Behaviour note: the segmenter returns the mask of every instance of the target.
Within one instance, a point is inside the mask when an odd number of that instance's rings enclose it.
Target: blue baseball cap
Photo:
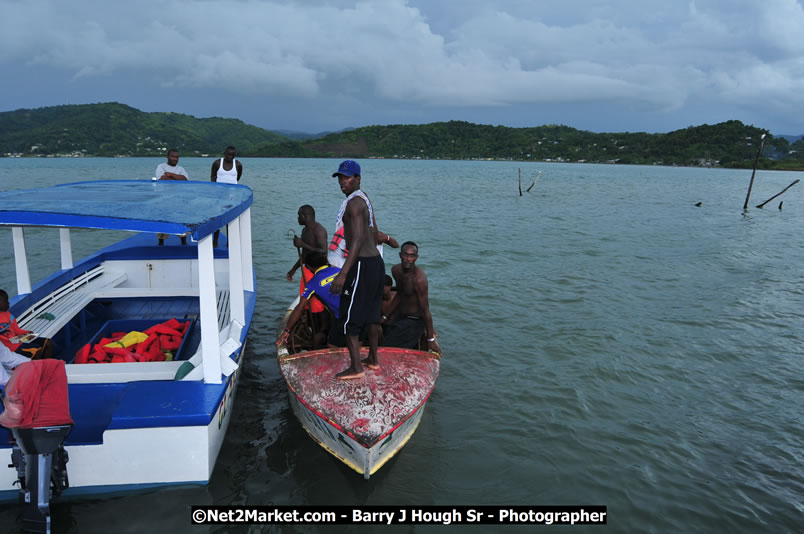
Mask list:
[[[336,177],[339,175],[343,175],[349,177],[356,175],[360,175],[361,173],[360,165],[356,162],[352,160],[344,160],[339,166],[337,172],[333,173],[331,177]]]

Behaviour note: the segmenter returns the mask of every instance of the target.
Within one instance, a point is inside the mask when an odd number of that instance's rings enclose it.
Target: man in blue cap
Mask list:
[[[332,176],[337,177],[341,190],[347,196],[338,212],[336,231],[343,226],[345,247],[349,252],[340,272],[330,285],[330,292],[341,295],[340,314],[347,345],[351,359],[351,366],[335,376],[340,380],[358,379],[365,376],[363,362],[370,369],[378,369],[377,350],[385,271],[384,263],[377,249],[377,229],[372,205],[369,199],[360,189],[361,171],[358,162],[347,160],[341,163],[338,169]],[[365,363],[360,360],[359,335],[366,328],[369,345],[369,355]]]

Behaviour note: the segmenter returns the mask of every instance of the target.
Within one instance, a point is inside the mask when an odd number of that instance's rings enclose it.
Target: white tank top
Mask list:
[[[221,158],[219,167],[217,171],[216,179],[218,183],[237,184],[237,173],[236,160],[233,158],[232,167],[230,170],[224,170],[223,165],[224,160],[225,159]]]
[[[328,261],[329,265],[341,268],[344,264],[348,253],[344,236],[344,227],[342,219],[349,201],[357,196],[361,197],[366,203],[369,211],[369,227],[373,229],[374,225],[373,207],[367,196],[360,190],[356,190],[343,201],[336,218],[336,230],[331,242],[328,247]],[[383,245],[378,243],[377,247],[380,257],[383,258]]]

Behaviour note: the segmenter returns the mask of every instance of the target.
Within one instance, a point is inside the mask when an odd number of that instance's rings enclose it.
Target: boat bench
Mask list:
[[[129,298],[152,297],[167,297],[186,296],[199,297],[199,292],[198,288],[109,288],[96,291],[95,298]],[[219,289],[217,292],[217,310],[219,331],[223,331],[225,327],[230,321],[230,293],[229,289]]]
[[[32,331],[41,337],[53,337],[89,304],[95,297],[96,292],[102,289],[120,285],[128,278],[125,272],[107,272],[103,265],[99,265],[67,282],[33,305],[17,317],[17,323],[23,329]],[[54,319],[47,319],[42,316],[46,313],[52,315]]]

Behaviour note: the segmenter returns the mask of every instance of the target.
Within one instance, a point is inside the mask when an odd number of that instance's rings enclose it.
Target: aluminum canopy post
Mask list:
[[[71,246],[70,228],[59,228],[60,236],[61,266],[63,270],[71,269],[73,266],[73,260]]]
[[[214,266],[214,256],[212,243],[213,235],[208,235],[200,240],[198,244],[198,266],[201,333],[202,364],[203,368],[204,382],[214,384],[221,384],[220,344],[218,324],[216,289]]]
[[[245,305],[243,289],[243,283],[242,254],[241,247],[242,243],[240,233],[240,216],[228,224],[229,232],[229,265],[230,317],[241,325],[245,325]]]
[[[241,214],[240,219],[241,220],[240,229],[242,249],[242,263],[243,281],[244,291],[254,292],[253,268],[252,249],[251,219],[250,216],[250,207]]]
[[[21,227],[12,227],[13,244],[15,259],[17,286],[17,294],[26,294],[31,293],[31,284],[26,251],[23,228]]]

